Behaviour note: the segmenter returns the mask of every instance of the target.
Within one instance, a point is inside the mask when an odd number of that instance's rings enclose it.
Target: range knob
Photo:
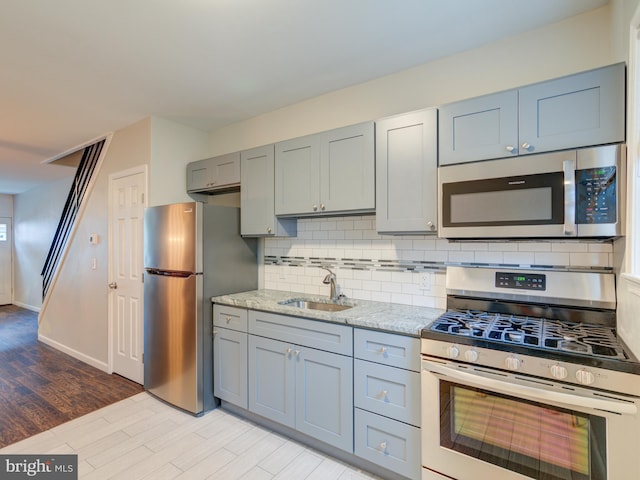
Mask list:
[[[521,364],[521,360],[514,356],[510,356],[505,359],[505,363],[506,367],[510,370],[517,370],[519,369]]]
[[[449,346],[447,349],[447,353],[448,357],[454,359],[458,357],[460,352],[457,346]]]
[[[595,380],[595,375],[594,377],[593,373],[586,369],[579,369],[576,373],[576,380],[581,384],[585,385],[589,385],[593,384]]]
[[[476,362],[478,359],[478,355],[477,351],[473,350],[467,350],[464,355],[466,360],[470,362]]]
[[[568,373],[566,368],[558,364],[557,364],[550,366],[550,372],[552,377],[561,380],[567,377]]]

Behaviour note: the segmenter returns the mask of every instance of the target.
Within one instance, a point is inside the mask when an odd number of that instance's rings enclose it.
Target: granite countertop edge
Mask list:
[[[354,306],[351,308],[336,312],[328,312],[317,310],[299,308],[280,304],[280,302],[292,299],[301,299],[324,302],[328,302],[328,297],[297,292],[263,289],[212,297],[211,302],[218,304],[293,316],[372,329],[413,336],[420,336],[421,330],[426,327],[439,317],[445,310],[434,308],[355,299],[342,299],[336,302]]]

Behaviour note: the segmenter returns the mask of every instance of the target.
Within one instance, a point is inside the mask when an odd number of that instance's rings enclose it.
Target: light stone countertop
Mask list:
[[[346,310],[331,312],[309,309],[305,309],[279,304],[280,302],[292,299],[300,299],[327,302],[329,297],[284,291],[263,289],[213,297],[211,301],[218,304],[307,318],[311,319],[345,324],[350,326],[367,328],[414,336],[420,336],[420,331],[445,312],[440,309],[353,299],[340,299],[338,303],[355,306]]]

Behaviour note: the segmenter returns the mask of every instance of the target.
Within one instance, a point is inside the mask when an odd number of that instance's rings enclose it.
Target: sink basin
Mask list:
[[[335,303],[301,299],[289,299],[278,303],[281,305],[304,309],[318,310],[323,311],[332,312],[345,310],[353,307],[353,305],[350,305]]]

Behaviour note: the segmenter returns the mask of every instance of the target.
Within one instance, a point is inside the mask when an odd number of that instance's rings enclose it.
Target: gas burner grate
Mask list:
[[[539,348],[548,350],[625,360],[627,357],[617,339],[614,329],[605,326],[597,325],[565,322],[557,320],[470,310],[449,310],[431,325],[430,330],[453,335],[488,340],[500,343]]]

